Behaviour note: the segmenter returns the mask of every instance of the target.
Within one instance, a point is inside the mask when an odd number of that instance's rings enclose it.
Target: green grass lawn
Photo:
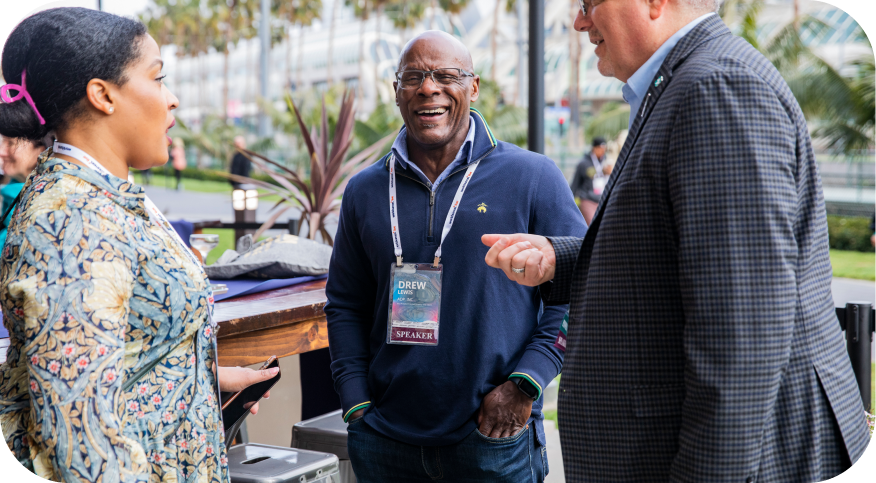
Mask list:
[[[876,253],[872,252],[864,252],[835,250],[830,250],[830,255],[833,272],[833,276],[837,277],[857,279],[873,281],[876,280]]]
[[[206,264],[209,265],[215,262],[226,250],[235,248],[234,229],[208,228],[203,229],[203,234],[215,234],[219,235],[219,243],[216,248],[210,251],[206,260]]]
[[[219,181],[182,178],[182,186],[184,191],[207,193],[227,193],[230,198],[232,188],[229,182]],[[175,189],[176,185],[176,181],[174,177],[169,177],[162,175],[153,175],[150,184],[156,186],[164,187],[170,189]],[[261,197],[259,202],[269,203],[273,204],[280,199],[277,195],[272,194]],[[134,172],[135,182],[144,187],[143,178],[140,172]],[[258,191],[265,193],[264,189]]]
[[[202,180],[183,178],[182,181],[183,189],[187,191],[203,192],[208,193],[226,193],[230,194],[232,190],[231,184],[227,182],[208,180]],[[150,184],[153,185],[173,189],[177,186],[175,177],[169,177],[161,175],[153,175]],[[139,172],[134,172],[135,182],[144,186],[143,181],[143,175]]]

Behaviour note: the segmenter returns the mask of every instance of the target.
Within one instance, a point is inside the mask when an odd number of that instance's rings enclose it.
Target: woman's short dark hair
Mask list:
[[[2,73],[6,82],[20,85],[23,71],[27,70],[26,83],[27,90],[46,122],[43,126],[25,98],[11,103],[0,103],[0,135],[37,141],[42,139],[50,132],[64,126],[79,115],[80,102],[85,96],[88,82],[96,78],[122,85],[126,82],[125,69],[139,56],[141,39],[146,33],[146,27],[140,22],[104,12],[81,8],[54,8],[37,13],[23,20],[12,32],[5,44],[2,56]]]

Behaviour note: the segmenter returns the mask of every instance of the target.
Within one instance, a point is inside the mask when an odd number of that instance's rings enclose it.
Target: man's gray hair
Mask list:
[[[682,2],[687,4],[693,11],[700,12],[717,12],[724,1],[725,0],[682,0]]]

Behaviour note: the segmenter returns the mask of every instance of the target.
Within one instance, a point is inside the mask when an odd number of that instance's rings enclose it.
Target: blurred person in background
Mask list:
[[[138,186],[127,181],[129,168],[143,169],[166,164],[177,99],[164,85],[159,47],[140,22],[89,9],[56,7],[25,18],[12,32],[3,48],[2,73],[8,84],[0,89],[8,95],[0,105],[0,136],[36,141],[53,131],[58,141],[39,157],[35,173],[26,180],[0,259],[0,303],[10,338],[6,361],[0,368],[0,424],[9,449],[22,465],[43,478],[61,482],[164,481],[229,482],[217,387],[233,392],[276,375],[276,371],[216,367],[216,328],[211,319],[212,291],[201,265]]]
[[[179,191],[182,189],[182,173],[187,165],[186,155],[185,157],[184,140],[178,137],[173,140],[173,146],[170,153],[176,181],[176,190]]]
[[[574,195],[579,201],[579,208],[587,224],[590,224],[610,174],[610,167],[606,165],[606,149],[607,145],[605,139],[601,137],[594,137],[592,144],[592,149],[581,161],[576,168],[570,187]]]
[[[244,136],[236,136],[234,139],[234,145],[237,150],[232,160],[230,174],[245,177],[249,177],[252,169],[252,164],[250,159],[238,150],[246,149],[246,142]],[[230,181],[234,189],[240,189],[241,184],[234,181]]]
[[[0,248],[5,244],[7,231],[17,199],[27,177],[36,167],[39,154],[49,147],[54,139],[50,134],[37,140],[18,139],[4,136],[0,142],[0,161],[5,176],[10,182],[0,188],[0,196],[2,196],[2,204],[0,204],[0,212],[4,215],[0,223]]]

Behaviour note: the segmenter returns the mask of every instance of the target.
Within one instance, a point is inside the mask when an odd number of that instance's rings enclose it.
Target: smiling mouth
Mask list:
[[[591,43],[597,46],[602,45],[600,44],[604,43],[604,39],[600,39],[596,40],[591,39]]]
[[[429,122],[433,122],[437,120],[448,112],[448,109],[443,107],[437,107],[439,108],[423,109],[415,111],[417,115],[421,120]]]

